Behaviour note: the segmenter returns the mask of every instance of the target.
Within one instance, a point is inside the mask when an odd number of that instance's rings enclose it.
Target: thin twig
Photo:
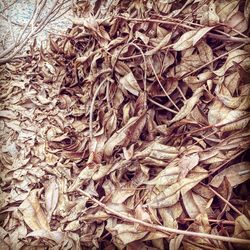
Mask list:
[[[90,107],[89,120],[89,133],[90,139],[92,142],[93,136],[93,114],[95,101],[98,94],[101,88],[107,80],[106,77],[99,85],[96,90],[92,99]]]
[[[202,69],[207,66],[216,61],[226,56],[230,53],[246,45],[244,44],[242,44],[233,49],[215,58],[207,63],[204,64],[198,68],[194,70],[193,71],[183,75],[181,78],[182,79],[191,75]]]
[[[168,98],[175,108],[179,111],[179,109],[177,105],[176,105],[172,99],[168,94],[161,83],[156,72],[152,63],[151,59],[149,59],[150,64],[154,74],[160,86],[164,93]]]
[[[148,18],[143,19],[141,18],[129,18],[122,16],[116,16],[113,18],[119,18],[127,21],[136,22],[143,22],[158,23],[162,24],[173,25],[175,26],[177,23],[172,21],[168,21],[156,19]],[[181,23],[179,24],[178,22],[179,26],[179,27],[188,29],[192,30],[195,29],[191,26]]]
[[[235,221],[223,220],[222,218],[221,220],[215,219],[208,219],[209,222],[214,223],[220,224],[231,225],[235,225]],[[188,218],[183,218],[185,219],[180,219],[179,222],[186,221],[194,222],[195,220],[196,219]]]
[[[227,200],[216,191],[210,186],[207,187],[217,196],[231,208],[237,213],[240,215],[242,215],[242,213],[234,206]]]
[[[148,97],[148,99],[149,101],[163,109],[164,109],[172,113],[177,114],[178,112],[163,105],[159,103]]]

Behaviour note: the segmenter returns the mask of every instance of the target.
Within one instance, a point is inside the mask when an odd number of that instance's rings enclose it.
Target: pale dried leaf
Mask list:
[[[23,215],[23,218],[27,225],[33,230],[38,230],[42,229],[45,230],[50,231],[50,229],[47,217],[43,211],[38,199],[37,195],[38,191],[39,190],[35,189],[31,191],[29,195],[22,203],[18,208]]]
[[[219,187],[225,178],[227,178],[227,179],[232,187],[233,187],[242,183],[246,181],[250,178],[250,164],[247,162],[242,162],[230,166],[219,173],[215,176],[213,178],[209,184],[215,187]]]

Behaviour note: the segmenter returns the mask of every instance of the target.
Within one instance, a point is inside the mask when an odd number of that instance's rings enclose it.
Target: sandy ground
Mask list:
[[[35,7],[35,0],[12,0],[8,1],[4,0],[0,0],[0,52],[6,50],[17,38],[19,34],[22,29],[32,16],[33,11]],[[71,14],[69,10],[65,14],[62,13],[66,10],[64,9],[59,13],[64,14],[50,23],[36,36],[38,44],[46,42],[46,39],[51,32],[57,34],[63,33],[69,26],[70,28],[71,23],[67,17]],[[44,16],[52,5],[54,1],[50,0],[46,1],[44,10],[42,12],[41,16]]]

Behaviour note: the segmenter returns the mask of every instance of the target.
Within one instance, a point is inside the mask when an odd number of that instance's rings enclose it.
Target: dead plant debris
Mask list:
[[[0,249],[142,249],[246,249],[250,244],[250,207],[247,182],[250,176],[250,170],[247,153],[250,141],[249,124],[249,77],[250,63],[249,31],[250,1],[175,0],[93,1],[74,1],[73,8],[72,27],[63,35],[47,37],[49,46],[37,48],[34,43],[26,54],[4,63],[1,67],[1,92],[0,131],[2,146],[1,155],[1,206]]]

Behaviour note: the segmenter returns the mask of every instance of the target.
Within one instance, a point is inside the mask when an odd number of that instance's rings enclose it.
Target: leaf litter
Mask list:
[[[47,46],[37,47],[33,44],[28,52],[1,65],[1,155],[1,236],[0,249],[212,249],[237,249],[249,245],[250,206],[248,200],[250,169],[247,153],[250,141],[249,126],[249,17],[249,1],[238,0],[234,1],[180,1],[79,1],[73,5],[72,27],[63,35],[50,34]]]

